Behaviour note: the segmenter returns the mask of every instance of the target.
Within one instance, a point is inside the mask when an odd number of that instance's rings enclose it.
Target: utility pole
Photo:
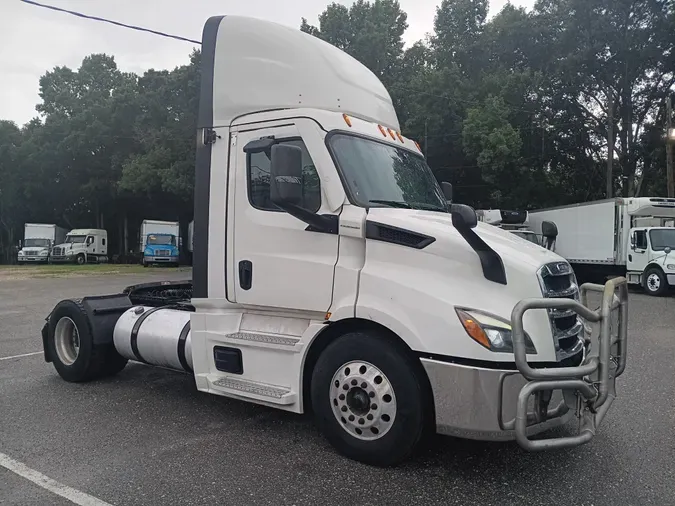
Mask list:
[[[673,169],[673,145],[675,142],[675,132],[672,127],[672,96],[668,95],[666,103],[666,143],[665,141],[666,148],[667,170],[667,196],[671,198],[675,197],[675,183]]]
[[[613,129],[614,123],[614,101],[612,92],[607,92],[608,102],[608,116],[607,120],[608,122],[607,126],[608,132],[607,137],[608,145],[607,162],[606,185],[606,198],[612,198],[613,192],[613,169],[614,147],[614,133]]]

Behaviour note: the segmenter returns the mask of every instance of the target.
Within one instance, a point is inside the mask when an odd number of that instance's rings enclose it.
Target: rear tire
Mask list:
[[[127,360],[118,354],[112,343],[103,345],[94,345],[92,333],[86,312],[79,300],[65,300],[58,303],[49,318],[47,343],[48,352],[59,375],[65,380],[71,382],[82,382],[113,375],[119,372],[125,367]]]
[[[658,267],[653,267],[644,272],[643,286],[647,294],[654,296],[661,296],[665,294],[668,289],[668,283],[665,274]]]
[[[384,467],[396,465],[411,456],[419,446],[433,417],[433,405],[430,391],[422,369],[416,365],[413,357],[407,356],[406,350],[392,341],[390,337],[372,331],[347,333],[330,344],[319,357],[312,374],[311,385],[311,399],[317,425],[334,448],[347,457],[367,464]]]

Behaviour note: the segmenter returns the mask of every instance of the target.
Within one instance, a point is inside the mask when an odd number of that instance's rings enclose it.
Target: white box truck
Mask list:
[[[17,260],[19,264],[28,263],[46,263],[50,261],[50,255],[55,244],[63,242],[66,234],[66,230],[54,224],[26,223],[24,227],[24,238],[21,244],[18,253]]]
[[[155,220],[144,220],[141,225],[140,234],[140,251],[142,254],[142,263],[144,267],[151,265],[165,265],[178,266],[180,258],[180,231],[179,222],[175,222]]]
[[[615,198],[547,209],[530,211],[530,223],[535,230],[546,220],[555,222],[558,229],[555,251],[569,261],[581,277],[587,273],[625,276],[629,284],[642,285],[649,295],[663,295],[670,286],[675,286],[675,233],[673,225],[675,217],[675,199],[655,197],[637,197],[633,198]]]
[[[556,254],[495,227],[477,222],[475,210],[465,205],[450,204],[415,142],[402,135],[390,95],[377,77],[358,61],[318,38],[275,23],[237,16],[220,16],[207,20],[202,37],[201,84],[196,155],[193,280],[127,287],[121,294],[62,300],[54,307],[41,331],[46,358],[65,381],[79,382],[116,374],[131,360],[190,372],[198,390],[299,413],[311,410],[321,431],[338,451],[353,459],[377,465],[391,465],[408,458],[428,431],[479,439],[514,439],[531,451],[577,446],[591,440],[615,398],[615,381],[626,367],[627,301],[625,279],[578,287],[569,263]],[[531,440],[532,435],[565,423],[578,416],[580,431]],[[586,336],[583,320],[598,323],[597,350]],[[590,310],[585,299],[589,291],[603,292],[600,310]],[[616,311],[622,324],[611,334],[610,318]]]
[[[86,263],[106,263],[108,260],[107,250],[108,246],[107,241],[107,231],[103,229],[73,229],[67,234],[63,243],[56,245],[53,249],[51,261],[55,263],[62,263],[73,262],[82,265]]]

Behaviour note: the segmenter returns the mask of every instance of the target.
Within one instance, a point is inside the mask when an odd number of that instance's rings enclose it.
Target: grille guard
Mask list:
[[[623,276],[609,280],[605,285],[587,283],[580,286],[581,302],[571,299],[532,298],[520,301],[514,308],[511,315],[512,336],[516,368],[528,381],[520,391],[517,403],[517,411],[514,428],[519,445],[529,451],[536,451],[574,447],[586,443],[592,439],[616,396],[615,379],[625,371],[628,315],[628,298],[627,281]],[[580,366],[540,369],[531,368],[527,361],[523,324],[524,312],[533,309],[572,310],[586,321],[600,324],[600,331],[598,336],[599,354],[586,356]],[[577,407],[576,415],[579,420],[579,431],[577,435],[535,440],[530,440],[527,435],[528,426],[559,414],[576,399]],[[531,395],[539,396],[554,390],[562,390],[565,400],[560,406],[534,416],[528,414],[528,403]],[[602,301],[599,309],[595,312],[588,307],[588,292],[602,292]],[[615,337],[611,331],[611,316],[618,310],[618,329]]]

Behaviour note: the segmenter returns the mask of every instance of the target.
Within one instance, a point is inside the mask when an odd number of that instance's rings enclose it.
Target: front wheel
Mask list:
[[[430,391],[420,366],[387,336],[372,332],[354,332],[342,336],[329,345],[320,356],[313,371],[311,383],[311,398],[317,424],[330,443],[341,453],[352,459],[376,466],[393,466],[412,455],[423,438],[433,413]]]
[[[80,254],[76,257],[76,261],[77,265],[84,265],[86,262],[86,258],[84,254]]]
[[[644,288],[649,295],[660,296],[666,292],[668,288],[668,282],[663,272],[660,268],[653,267],[646,271],[644,275]]]

